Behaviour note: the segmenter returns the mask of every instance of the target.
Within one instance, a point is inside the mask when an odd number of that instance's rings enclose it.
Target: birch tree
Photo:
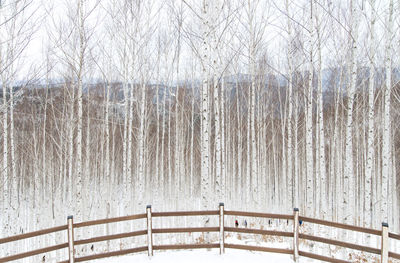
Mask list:
[[[293,142],[292,133],[292,123],[293,101],[293,76],[294,72],[293,65],[293,58],[294,48],[292,44],[293,39],[291,15],[290,12],[290,5],[289,0],[285,0],[285,9],[287,17],[287,22],[288,44],[287,50],[288,74],[288,88],[287,86],[288,106],[286,119],[287,121],[287,136],[288,140],[287,145],[287,170],[286,172],[287,176],[288,192],[287,196],[289,205],[298,208],[298,197],[294,193],[293,188],[298,188],[298,186],[295,178],[293,178],[292,153],[292,146]]]
[[[351,18],[349,34],[350,43],[351,47],[349,64],[350,78],[350,82],[348,86],[347,93],[346,118],[345,152],[344,177],[343,206],[344,210],[343,219],[345,223],[353,224],[355,219],[353,209],[355,209],[355,176],[353,168],[353,112],[354,96],[356,88],[357,74],[357,55],[358,45],[357,41],[358,37],[358,8],[356,0],[350,0],[350,11],[351,9],[350,18]]]
[[[201,180],[201,204],[202,208],[207,210],[210,205],[210,197],[211,193],[210,188],[210,135],[209,124],[210,118],[209,95],[209,85],[210,51],[210,4],[209,0],[203,0],[201,10],[202,34],[201,63],[202,69],[201,108]],[[205,222],[204,223],[207,227],[209,219],[204,217]]]
[[[390,168],[391,150],[390,142],[391,138],[391,134],[390,105],[391,105],[390,100],[392,76],[392,40],[393,34],[392,30],[393,24],[393,0],[389,0],[389,5],[387,11],[387,23],[385,29],[386,44],[385,53],[385,76],[384,97],[383,102],[384,106],[383,113],[383,122],[382,145],[382,188],[380,200],[381,206],[380,204],[381,209],[380,214],[381,214],[382,222],[388,222],[389,216],[390,206],[389,202],[390,198],[389,193],[390,186],[392,185]]]
[[[320,180],[319,188],[318,186],[317,191],[317,200],[321,200],[316,204],[318,212],[321,208],[321,215],[323,219],[327,218],[328,201],[326,173],[325,150],[325,134],[324,123],[323,108],[322,69],[322,46],[323,42],[322,37],[322,20],[323,20],[320,9],[317,5],[315,11],[316,22],[317,44],[317,58],[318,63],[317,70],[318,77],[317,100],[317,108],[318,144],[317,157],[319,166],[316,181]]]
[[[309,216],[313,216],[314,214],[313,200],[314,190],[313,149],[313,144],[312,140],[313,136],[312,117],[313,93],[313,87],[314,65],[313,61],[314,53],[313,49],[314,35],[314,0],[310,0],[309,24],[308,53],[309,58],[308,67],[308,82],[305,100],[305,108],[306,114],[305,118],[306,146],[306,175],[307,179],[306,202],[307,212]]]
[[[376,56],[375,45],[375,25],[376,19],[375,0],[370,0],[369,3],[371,10],[370,18],[369,39],[369,73],[368,96],[368,121],[367,144],[367,150],[365,174],[365,202],[364,227],[372,227],[372,180],[375,154],[374,147],[374,139],[375,135],[374,128],[374,94],[375,72],[375,60]]]
[[[2,86],[2,106],[0,110],[2,117],[3,134],[0,137],[3,141],[2,158],[3,160],[0,175],[0,188],[2,191],[0,198],[1,208],[6,216],[3,222],[0,222],[5,234],[16,233],[16,225],[11,223],[12,218],[19,218],[19,198],[18,187],[16,146],[17,146],[16,138],[17,134],[14,128],[14,111],[16,102],[22,94],[23,90],[15,92],[16,84],[18,76],[18,69],[24,66],[23,56],[31,40],[36,29],[36,25],[30,25],[30,23],[41,23],[32,18],[36,11],[33,7],[32,2],[24,0],[19,0],[10,2],[0,1],[0,82]]]

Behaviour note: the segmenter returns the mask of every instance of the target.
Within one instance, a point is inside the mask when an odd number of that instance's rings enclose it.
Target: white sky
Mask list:
[[[31,21],[37,29],[29,45],[21,57],[18,78],[20,79],[36,70],[41,69],[43,79],[47,49],[52,50],[52,58],[53,64],[62,60],[62,55],[59,48],[55,46],[57,32],[63,23],[68,23],[68,10],[75,1],[59,0],[31,0],[30,10],[25,11],[25,16],[35,11]],[[153,4],[152,17],[160,9],[157,18],[152,20],[157,29],[149,42],[145,46],[144,58],[151,58],[149,63],[149,70],[154,70],[152,78],[156,78],[155,71],[150,65],[155,65],[158,39],[161,35],[168,41],[173,43],[168,48],[162,57],[159,70],[164,79],[176,79],[176,69],[172,70],[173,61],[177,42],[177,34],[174,28],[176,24],[171,14],[172,6],[177,8],[182,4],[184,11],[184,31],[188,34],[197,34],[192,39],[196,46],[201,44],[198,37],[201,33],[199,20],[191,10],[179,0],[154,0],[144,2]],[[254,19],[259,28],[265,26],[262,40],[260,45],[259,54],[265,53],[275,68],[285,72],[287,62],[286,61],[287,36],[286,31],[287,21],[285,11],[284,1],[280,0],[271,1],[261,0]],[[319,0],[324,9],[320,9],[320,18],[325,24],[322,37],[324,39],[323,48],[324,68],[338,61],[347,57],[345,52],[347,40],[346,8],[344,0],[334,0],[329,4],[325,4],[329,1]],[[226,33],[226,40],[220,47],[225,57],[231,57],[235,52],[239,52],[239,59],[236,63],[239,71],[243,73],[247,72],[247,46],[249,42],[246,30],[248,18],[246,18],[246,9],[242,7],[230,24],[231,28]],[[106,25],[110,20],[105,11],[119,0],[103,0],[94,12],[89,16],[88,27],[95,30],[90,46],[94,48],[99,44],[107,44],[108,40],[104,37]],[[198,61],[193,60],[192,49],[187,38],[183,36],[180,59],[180,70],[179,79],[187,78],[191,73],[194,64],[198,75],[194,76],[199,79],[201,70]],[[304,10],[306,0],[292,2],[290,13],[297,28],[302,30],[303,38],[308,38],[307,32],[303,29],[308,27],[307,15],[308,10]],[[382,28],[385,22],[385,11],[388,1],[384,0],[377,0],[378,19],[376,24],[378,52],[378,60],[381,60],[385,42]],[[368,26],[365,15],[361,14],[360,18],[359,39],[359,57],[361,62],[367,62]],[[58,63],[57,69],[50,78],[58,78],[65,73],[65,65]],[[247,1],[233,0],[228,2],[234,11],[242,4],[246,7]],[[118,47],[113,44],[114,62],[119,67]],[[200,11],[199,1],[192,0],[188,2],[196,12]],[[99,76],[96,67],[92,67],[92,74],[86,76],[89,78],[95,78]],[[87,0],[86,10],[90,10],[97,0]],[[330,19],[327,11],[333,5],[335,19]],[[368,17],[370,12],[369,4],[365,2],[364,7]],[[395,36],[398,28],[398,18],[395,14]],[[93,49],[96,59],[100,60],[97,52]],[[115,31],[116,35],[122,33]],[[69,30],[64,30],[64,35]],[[229,67],[231,74],[233,69]]]

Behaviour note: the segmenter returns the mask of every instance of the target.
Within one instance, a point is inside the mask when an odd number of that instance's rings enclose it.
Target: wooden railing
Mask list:
[[[59,263],[69,263],[80,262],[147,251],[149,256],[153,255],[153,250],[167,250],[209,248],[219,248],[222,255],[226,248],[278,253],[293,255],[294,261],[298,261],[299,256],[335,263],[346,263],[350,261],[328,257],[301,250],[299,250],[299,240],[305,240],[327,244],[365,252],[380,255],[382,263],[388,263],[389,258],[400,259],[400,254],[388,250],[389,239],[400,241],[400,235],[388,232],[388,225],[383,222],[381,230],[372,229],[333,222],[301,216],[299,214],[299,210],[295,208],[293,215],[245,212],[241,211],[225,211],[223,203],[220,203],[219,210],[205,211],[154,212],[151,211],[151,206],[147,206],[146,213],[128,216],[89,221],[78,223],[73,223],[73,217],[69,216],[65,225],[0,239],[0,245],[11,242],[49,234],[61,231],[66,231],[68,242],[0,258],[0,262],[7,262],[42,254],[57,250],[68,249],[68,259]],[[303,233],[299,231],[299,225],[304,222],[363,233],[381,237],[381,248],[375,248]],[[74,229],[119,222],[136,220],[138,219],[147,219],[147,228],[131,232],[92,237],[91,238],[75,240]],[[75,252],[76,246],[111,240],[147,235],[147,244],[138,247],[80,257],[76,257]],[[292,238],[291,249],[225,243],[225,232],[254,234]],[[225,226],[225,216],[265,218],[270,219],[282,219],[288,222],[293,221],[293,231],[288,232],[282,231],[232,227]],[[182,217],[184,216],[218,216],[219,226],[213,227],[167,228],[152,228],[152,217]],[[219,243],[171,244],[165,245],[153,244],[153,234],[178,233],[193,233],[196,232],[219,232]]]

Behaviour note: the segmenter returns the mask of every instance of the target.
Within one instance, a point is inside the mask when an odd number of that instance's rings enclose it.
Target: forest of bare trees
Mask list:
[[[1,236],[8,236],[63,223],[67,215],[73,214],[78,221],[129,214],[144,210],[146,203],[161,209],[213,208],[221,201],[229,208],[287,213],[297,206],[303,215],[379,229],[382,222],[388,222],[391,230],[400,232],[400,113],[399,28],[400,2],[392,0],[282,0],[217,0],[111,1],[82,0],[35,3],[27,0],[0,1],[1,145],[0,215]]]

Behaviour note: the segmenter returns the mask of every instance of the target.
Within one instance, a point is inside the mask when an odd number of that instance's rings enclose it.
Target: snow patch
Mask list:
[[[245,251],[230,249],[226,249],[225,254],[219,256],[219,250],[214,250],[208,251],[204,250],[182,251],[170,251],[166,252],[160,251],[155,251],[153,257],[148,257],[147,254],[138,254],[130,256],[124,256],[92,261],[96,263],[109,263],[113,262],[120,263],[131,263],[133,262],[138,263],[142,262],[161,263],[188,263],[186,262],[194,263],[215,262],[238,263],[252,262],[257,263],[257,262],[280,263],[294,263],[290,255],[284,255],[272,253],[258,252]],[[313,262],[311,261],[303,261],[306,262]]]

